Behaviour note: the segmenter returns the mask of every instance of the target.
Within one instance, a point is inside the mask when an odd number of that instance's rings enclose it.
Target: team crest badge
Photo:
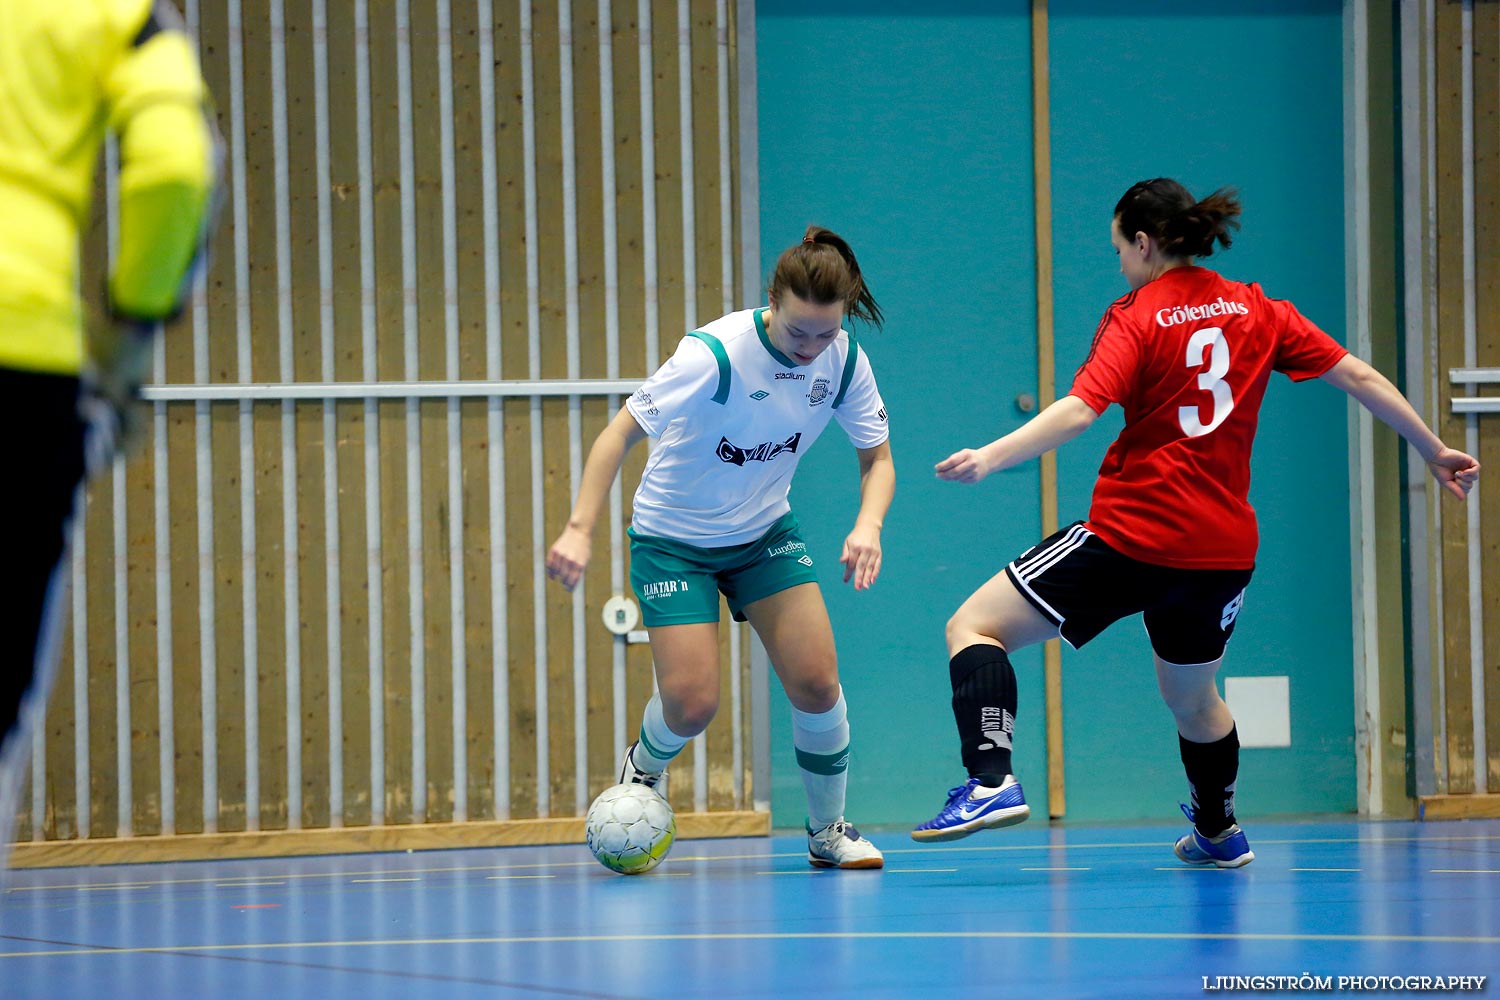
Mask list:
[[[828,378],[819,377],[815,379],[811,388],[807,395],[810,406],[815,406],[820,404],[829,396],[829,387],[830,383]]]

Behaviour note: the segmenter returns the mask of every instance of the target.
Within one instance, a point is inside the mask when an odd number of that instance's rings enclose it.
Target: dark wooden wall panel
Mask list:
[[[1481,366],[1500,367],[1500,4],[1474,4],[1474,162],[1476,297],[1476,359]],[[1500,620],[1491,613],[1485,621],[1483,660],[1485,667],[1484,702],[1487,757],[1487,788],[1491,793],[1500,791]],[[1468,542],[1481,548],[1481,593],[1490,608],[1500,605],[1500,491],[1491,486],[1470,499],[1480,503],[1480,537]],[[1500,469],[1500,414],[1478,416],[1480,466],[1491,470]]]
[[[1437,258],[1438,355],[1442,369],[1461,366],[1463,358],[1463,230],[1463,172],[1461,75],[1463,52],[1460,44],[1460,12],[1458,4],[1441,3],[1436,6],[1438,44],[1436,48]],[[1469,649],[1466,511],[1456,505],[1442,504],[1441,508],[1441,579],[1443,598],[1442,622],[1447,735],[1448,793],[1474,792],[1473,712]],[[1451,413],[1451,385],[1441,402],[1440,437],[1456,444],[1464,440],[1465,417]]]
[[[300,652],[299,714],[289,728],[289,738],[300,742],[301,776],[288,775],[289,792],[293,779],[300,784],[301,814],[288,816],[288,826],[326,827],[330,822],[330,724],[327,710],[330,672],[327,621],[332,612],[327,597],[329,544],[336,541],[337,526],[327,523],[324,501],[326,481],[334,472],[324,451],[324,405],[320,403],[295,406],[294,448],[297,489],[296,525],[298,604],[294,620]],[[313,11],[310,0],[290,0],[285,7],[285,37],[288,207],[290,224],[289,273],[292,320],[292,376],[298,383],[323,381],[321,256],[319,247],[321,190],[318,169],[317,89]]]
[[[572,597],[552,583],[544,591],[549,787],[537,789],[536,581],[539,559],[564,527],[576,488],[569,461],[576,425],[584,454],[623,400],[589,396],[497,401],[501,436],[491,439],[489,401],[427,400],[157,403],[148,415],[152,436],[123,472],[124,521],[116,524],[115,479],[106,473],[90,484],[81,513],[88,690],[74,691],[71,624],[46,721],[41,816],[22,802],[22,835],[68,840],[80,834],[73,777],[87,768],[89,834],[104,841],[119,835],[119,752],[131,762],[128,831],[136,836],[456,819],[456,761],[464,762],[466,819],[563,816],[615,778],[617,714],[632,738],[652,689],[650,648],[611,637],[599,615],[617,589],[610,578],[610,531],[624,532],[648,447],[629,454],[621,476],[622,510],[601,516],[583,594],[583,648],[575,649]],[[569,212],[573,213],[578,376],[640,378],[673,352],[683,334],[723,312],[722,251],[737,238],[720,219],[717,38],[713,4],[693,4],[691,81],[680,80],[676,3],[652,2],[651,135],[642,135],[638,5],[622,0],[606,6],[610,93],[601,88],[600,4],[574,0],[564,27],[556,3],[494,0],[487,24],[476,0],[409,0],[409,32],[398,32],[397,5],[365,0],[368,34],[357,29],[358,0],[327,0],[320,31],[315,0],[234,0],[198,6],[199,50],[227,148],[224,209],[201,301],[167,331],[165,383],[193,386],[201,366],[210,385],[325,381],[366,381],[367,304],[372,307],[377,381],[448,378],[449,307],[456,308],[459,379],[486,379],[494,313],[502,378],[568,378]],[[721,633],[724,710],[709,734],[709,806],[734,810],[727,627]],[[527,247],[521,4],[530,2],[536,240]],[[452,190],[444,192],[443,43],[452,57]],[[684,242],[681,158],[686,126],[692,130],[694,239]],[[378,564],[368,540],[366,443],[377,444]],[[106,269],[108,231],[98,206],[83,249],[88,274]],[[319,45],[327,55],[327,186],[319,175]],[[127,745],[117,732],[117,634],[129,659]],[[491,524],[490,448],[502,449],[504,522]],[[161,710],[171,718],[173,801],[162,802]],[[694,749],[676,765],[675,804],[693,807]],[[368,189],[362,176],[360,58],[368,58]],[[509,712],[495,731],[495,648],[503,646]],[[486,217],[483,159],[486,124],[493,126],[494,210]],[[495,802],[498,739],[509,751],[508,799]],[[533,457],[540,472],[543,539],[533,538]],[[613,670],[618,648],[627,666],[626,704],[616,705]],[[456,531],[461,553],[458,636],[450,545]],[[171,691],[157,689],[160,640],[171,653]],[[618,371],[607,365],[610,308],[618,314]],[[647,293],[656,298],[658,349],[647,351]],[[371,694],[383,709],[382,758],[375,760]],[[446,261],[446,199],[452,198],[457,257]],[[165,546],[166,607],[157,607],[158,542]],[[205,653],[213,656],[210,719],[203,719]],[[496,238],[498,285],[486,275],[486,241]],[[88,726],[88,760],[74,760],[76,726]],[[645,184],[654,194],[654,241],[647,246]],[[691,261],[697,305],[687,316],[684,272]],[[493,594],[491,561],[504,552],[502,594]],[[422,698],[414,701],[413,650],[423,658]],[[204,802],[205,766],[214,766],[218,801]],[[250,768],[258,775],[257,811],[246,814]],[[333,357],[323,357],[325,310],[332,318]],[[565,189],[564,128],[571,143],[572,189]],[[612,130],[613,173],[605,175],[606,114]],[[419,588],[425,612],[413,631],[412,586]],[[480,100],[485,77],[494,83],[490,121]],[[689,121],[679,108],[679,85],[692,86]],[[210,519],[210,552],[198,552],[201,520]],[[455,640],[466,664],[459,689],[453,675]],[[643,144],[655,153],[654,175],[642,176]],[[329,648],[329,615],[339,615],[339,646]],[[416,371],[407,370],[406,337],[416,338]],[[534,312],[541,344],[534,360],[528,342]],[[532,456],[532,419],[540,417],[541,452]],[[383,767],[383,801],[373,801],[373,774]],[[87,719],[73,718],[77,693],[87,694]],[[536,254],[536,285],[528,288],[527,249]],[[450,413],[456,415],[460,447],[449,450]],[[408,544],[411,519],[419,521],[420,553]],[[455,462],[460,488],[456,510],[448,483]],[[278,127],[284,121],[285,162],[276,161]],[[747,686],[743,755],[751,757]],[[502,633],[492,610],[496,595],[506,606]],[[410,133],[401,135],[401,102],[409,101]],[[163,502],[168,528],[158,540],[157,501]],[[414,782],[416,751],[422,752],[426,782]],[[336,521],[325,510],[328,486],[336,490]],[[482,59],[480,37],[493,36],[493,59]],[[402,92],[402,55],[410,56],[409,90]],[[574,683],[575,656],[587,666],[584,685]],[[614,209],[614,239],[605,231],[604,206]],[[571,105],[561,103],[565,67],[571,82]],[[587,773],[574,773],[580,735]],[[382,659],[369,639],[377,615]],[[329,556],[339,572],[330,600]],[[295,649],[301,676],[285,669]],[[413,173],[403,178],[403,140]]]

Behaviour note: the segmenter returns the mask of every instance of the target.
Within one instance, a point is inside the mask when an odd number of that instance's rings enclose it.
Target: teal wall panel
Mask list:
[[[1259,281],[1271,296],[1289,299],[1337,339],[1344,341],[1344,265],[1340,3],[1335,0],[1289,4],[1184,2],[1121,5],[1090,0],[1054,0],[1050,6],[1057,391],[1066,392],[1106,305],[1128,289],[1108,239],[1112,207],[1132,182],[1174,175],[1200,196],[1223,184],[1239,187],[1246,209],[1234,247],[1203,262],[1232,278]],[[1344,395],[1318,382],[1295,385],[1276,375],[1263,407],[1252,467],[1252,495],[1263,533],[1257,568],[1220,676],[1289,675],[1293,746],[1244,750],[1238,794],[1242,814],[1345,810],[1355,806],[1346,408]],[[1149,645],[1138,619],[1118,624],[1082,651],[1064,650],[1065,757],[1070,819],[1161,816],[1187,795],[1172,719],[1157,694]],[[1116,407],[1087,434],[1059,452],[1061,521],[1085,517],[1098,464],[1123,421]]]
[[[908,823],[928,816],[961,772],[949,706],[943,622],[969,593],[1041,534],[1036,462],[970,487],[936,482],[931,466],[958,447],[977,445],[1021,424],[1014,396],[1035,390],[1035,319],[1029,3],[932,2],[919,6],[874,0],[759,0],[757,8],[762,276],[811,221],[849,238],[889,319],[884,332],[861,332],[891,414],[898,494],[884,531],[885,569],[874,590],[857,595],[840,582],[836,557],[858,506],[854,452],[833,426],[805,459],[791,495],[819,568],[833,620],[854,732],[849,815],[858,822]],[[1258,280],[1343,339],[1341,40],[1338,2],[1132,4],[1053,0],[1050,31],[1058,391],[1066,391],[1104,307],[1126,289],[1108,242],[1109,211],[1126,186],[1143,176],[1174,175],[1196,190],[1236,184],[1247,205],[1237,247],[1210,263],[1232,277]],[[1263,409],[1252,496],[1262,519],[1262,557],[1225,670],[1230,675],[1289,674],[1294,745],[1288,750],[1247,750],[1239,793],[1244,814],[1350,809],[1354,803],[1346,436],[1342,395],[1320,384],[1293,386],[1278,377]],[[1148,647],[1139,623],[1121,623],[1081,653],[1064,652],[1068,812],[1075,819],[1162,817],[1185,792],[1171,718],[1156,693]],[[1040,650],[1016,656],[1021,696],[1016,764],[1039,814],[1045,810],[1046,776]],[[1099,461],[1120,425],[1117,411],[1060,454],[1061,519],[1083,517]],[[773,808],[777,825],[800,824],[804,807],[783,695],[772,682]]]
[[[1035,467],[1006,473],[975,489],[937,482],[931,467],[959,447],[980,444],[1022,421],[1011,402],[1019,392],[1036,392],[1035,305],[1028,3],[924,3],[921,15],[897,12],[908,4],[761,1],[757,5],[763,282],[781,249],[797,241],[808,223],[824,224],[848,238],[888,319],[884,332],[861,332],[889,411],[898,476],[896,499],[883,531],[884,569],[874,589],[857,594],[841,581],[837,556],[857,510],[857,459],[842,432],[833,424],[801,464],[791,500],[808,536],[835,628],[853,735],[849,817],[858,822],[904,822],[941,804],[941,792],[961,774],[949,701],[943,623],[965,596],[1036,534],[1039,517]],[[772,697],[773,809],[777,824],[800,824],[805,808],[784,697],[776,686]],[[1040,726],[1040,655],[1024,653],[1022,726]],[[1023,755],[1029,773],[1043,774],[1044,752],[1039,739]]]

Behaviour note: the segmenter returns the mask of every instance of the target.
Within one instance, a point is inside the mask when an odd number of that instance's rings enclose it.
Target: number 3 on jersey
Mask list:
[[[1210,434],[1229,416],[1235,404],[1230,387],[1223,379],[1230,367],[1230,352],[1221,327],[1211,327],[1196,331],[1189,340],[1186,351],[1186,365],[1191,369],[1199,368],[1203,365],[1205,348],[1209,349],[1209,367],[1197,376],[1198,389],[1213,394],[1213,413],[1211,421],[1205,425],[1201,420],[1198,404],[1179,407],[1178,416],[1181,427],[1190,438]]]

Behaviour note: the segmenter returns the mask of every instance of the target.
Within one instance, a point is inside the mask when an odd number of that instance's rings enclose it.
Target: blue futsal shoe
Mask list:
[[[1238,824],[1233,824],[1229,828],[1213,838],[1204,837],[1195,827],[1175,843],[1174,854],[1186,864],[1202,866],[1212,865],[1222,868],[1238,868],[1250,863],[1255,857],[1248,845],[1247,838]],[[1182,810],[1190,821],[1195,821],[1195,815],[1190,806],[1181,805]]]
[[[914,829],[910,836],[917,841],[944,841],[960,839],[982,829],[1006,827],[1023,822],[1031,812],[1025,801],[1022,787],[1012,775],[1007,775],[1002,785],[997,788],[983,786],[977,778],[969,778],[964,784],[949,790],[947,802],[937,816]]]

